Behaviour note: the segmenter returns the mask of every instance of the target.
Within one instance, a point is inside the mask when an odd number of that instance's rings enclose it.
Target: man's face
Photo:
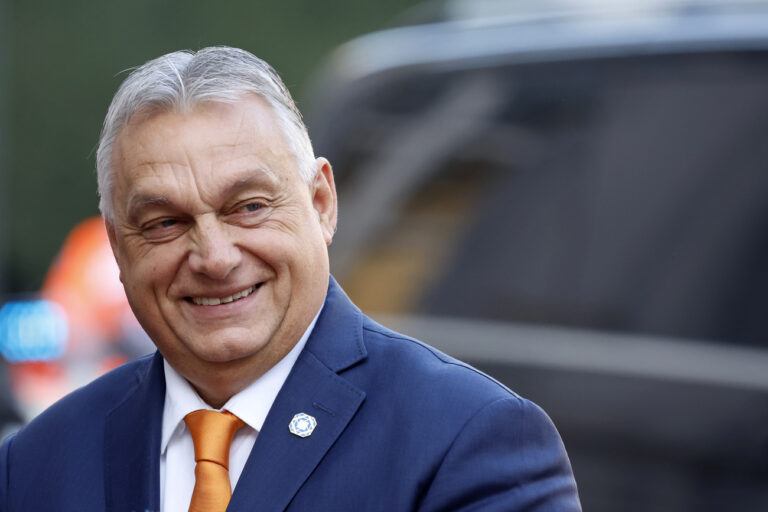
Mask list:
[[[170,112],[137,117],[120,131],[114,150],[114,220],[107,226],[128,299],[138,319],[169,363],[192,383],[209,403],[223,401],[272,367],[294,346],[323,302],[328,282],[327,247],[336,223],[336,199],[331,168],[323,158],[315,161],[319,172],[311,184],[302,181],[298,173],[296,159],[288,147],[271,108],[260,98],[250,95],[235,104],[204,103],[186,115]]]

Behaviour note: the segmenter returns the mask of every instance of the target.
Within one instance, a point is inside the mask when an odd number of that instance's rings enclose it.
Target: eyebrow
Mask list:
[[[271,170],[267,168],[254,168],[244,172],[242,177],[236,180],[230,185],[222,191],[221,196],[228,197],[242,190],[258,185],[265,185],[269,187],[276,187],[280,181],[278,176]]]
[[[279,184],[279,178],[272,170],[265,168],[255,168],[242,172],[243,176],[237,179],[220,193],[220,197],[226,198],[236,194],[241,191],[259,185],[274,188]],[[141,210],[151,207],[165,207],[172,206],[174,203],[169,197],[150,192],[139,192],[134,194],[128,199],[126,210],[129,218],[134,219]]]
[[[173,203],[168,197],[155,195],[148,193],[139,193],[131,196],[127,203],[126,211],[129,219],[135,220],[139,212],[144,209],[150,207],[165,207],[169,206]]]

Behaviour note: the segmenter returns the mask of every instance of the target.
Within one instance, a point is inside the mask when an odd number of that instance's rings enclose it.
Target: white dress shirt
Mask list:
[[[183,418],[190,412],[201,409],[214,410],[199,396],[191,385],[164,360],[166,390],[163,414],[160,465],[160,512],[188,512],[195,481],[194,445]],[[228,410],[247,424],[237,432],[231,444],[229,475],[233,491],[261,428],[272,405],[312,331],[320,313],[319,311],[297,344],[283,359],[253,383],[229,399],[219,411]]]

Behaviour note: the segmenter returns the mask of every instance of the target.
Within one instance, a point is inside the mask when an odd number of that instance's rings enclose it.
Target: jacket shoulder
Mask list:
[[[378,375],[378,386],[370,385],[365,389],[379,397],[377,421],[382,422],[383,408],[396,425],[409,424],[408,434],[398,433],[401,441],[407,437],[408,453],[417,454],[408,460],[410,465],[421,458],[430,471],[420,500],[420,510],[490,510],[580,511],[578,496],[569,461],[558,432],[545,412],[535,404],[521,397],[488,375],[418,340],[386,328],[367,318],[363,322],[363,336],[369,360]],[[434,449],[434,459],[429,458],[429,445]]]
[[[38,443],[46,439],[52,439],[73,431],[87,431],[101,424],[111,410],[124,400],[139,384],[149,371],[153,360],[153,355],[148,355],[122,365],[67,395],[49,407],[18,432],[13,443],[21,446],[27,441]]]
[[[394,381],[402,384],[407,392],[412,394],[427,393],[432,396],[465,402],[466,407],[479,409],[492,402],[502,399],[510,399],[514,401],[524,401],[520,396],[496,380],[466,363],[454,358],[419,340],[387,328],[365,316],[363,323],[364,340],[371,362],[375,365],[382,367],[378,370],[390,375]]]

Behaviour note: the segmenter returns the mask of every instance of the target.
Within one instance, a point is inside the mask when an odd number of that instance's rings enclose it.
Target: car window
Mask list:
[[[403,76],[377,89],[346,122],[346,137],[336,163],[342,200],[342,225],[356,224],[355,209],[345,218],[345,198],[392,196],[381,202],[377,223],[359,228],[366,240],[336,274],[363,310],[391,313],[414,313],[560,325],[757,345],[768,343],[768,169],[768,147],[762,141],[768,119],[768,55],[756,51],[621,57],[578,61],[501,66]],[[388,186],[382,173],[407,185]],[[432,126],[423,121],[434,112]]]

